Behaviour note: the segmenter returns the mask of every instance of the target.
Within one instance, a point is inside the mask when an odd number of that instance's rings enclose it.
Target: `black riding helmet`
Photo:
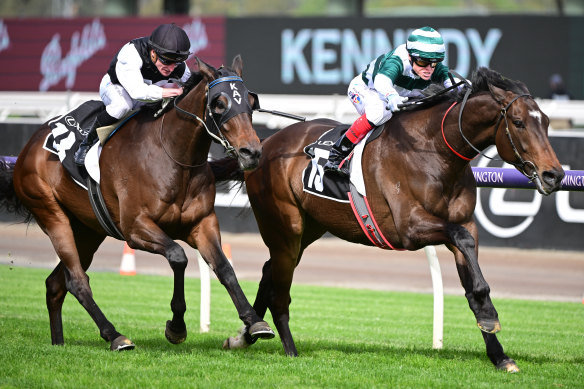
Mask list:
[[[159,26],[154,30],[149,38],[149,44],[153,50],[157,53],[157,55],[168,61],[177,62],[185,61],[189,57],[190,41],[185,31],[173,23],[171,24],[163,24]]]

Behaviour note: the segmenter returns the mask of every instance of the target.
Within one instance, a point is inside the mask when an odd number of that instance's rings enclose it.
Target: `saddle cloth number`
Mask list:
[[[315,147],[314,149],[315,157],[311,160],[312,168],[307,183],[307,187],[321,193],[324,191],[324,185],[323,181],[324,177],[324,168],[320,163],[322,158],[326,164],[329,156],[329,151],[327,150]]]

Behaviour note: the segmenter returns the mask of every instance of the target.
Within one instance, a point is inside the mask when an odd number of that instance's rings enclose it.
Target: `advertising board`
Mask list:
[[[111,60],[124,44],[135,38],[149,36],[158,24],[174,22],[185,30],[191,41],[190,51],[214,66],[219,66],[224,62],[225,36],[225,18],[193,18],[185,16],[154,18],[107,18],[41,19],[0,19],[0,91],[97,91],[101,80],[108,68]],[[187,63],[192,66],[194,62],[192,55]]]
[[[246,83],[257,92],[276,94],[345,94],[349,81],[373,59],[405,42],[412,29],[427,25],[434,27],[442,34],[446,45],[446,64],[464,77],[470,77],[473,70],[480,66],[489,67],[508,77],[525,82],[534,96],[547,97],[549,77],[555,73],[562,74],[575,98],[583,99],[584,50],[580,42],[584,32],[584,18],[529,16],[516,16],[413,18],[287,18],[227,19],[227,57],[241,52],[246,64]]]
[[[545,197],[533,190],[525,189],[479,188],[475,213],[481,244],[500,247],[540,248],[572,250],[584,250],[584,192],[561,191]],[[584,146],[584,136],[576,133],[564,134],[556,133],[549,139],[565,170],[583,170],[582,159],[579,154]],[[501,161],[491,161],[487,157],[496,157],[496,150],[492,148],[485,152],[486,156],[479,156],[472,165],[483,167],[512,167],[509,165],[503,165]],[[573,180],[581,181],[584,177],[574,177]]]

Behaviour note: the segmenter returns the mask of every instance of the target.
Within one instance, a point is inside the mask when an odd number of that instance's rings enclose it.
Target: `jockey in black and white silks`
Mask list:
[[[87,152],[97,139],[96,128],[113,124],[123,117],[130,111],[137,108],[142,104],[158,101],[167,97],[173,97],[181,95],[184,90],[175,83],[185,81],[190,77],[191,73],[185,62],[189,55],[190,43],[188,36],[184,30],[172,23],[158,26],[149,37],[145,37],[134,39],[123,46],[113,59],[107,72],[103,77],[99,89],[100,97],[105,105],[105,111],[100,112],[88,132],[84,141],[75,155],[75,163],[83,165]]]

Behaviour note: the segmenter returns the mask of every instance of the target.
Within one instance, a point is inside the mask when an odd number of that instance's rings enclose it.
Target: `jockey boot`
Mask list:
[[[337,140],[335,144],[331,148],[328,160],[324,166],[324,172],[330,171],[334,172],[342,176],[348,176],[350,172],[346,164],[344,164],[344,160],[351,152],[354,149],[355,145],[347,136],[346,132],[342,137]]]
[[[86,156],[90,148],[95,144],[98,139],[97,128],[110,125],[114,123],[118,120],[110,115],[104,110],[97,115],[90,128],[86,136],[86,137],[80,145],[74,156],[74,161],[77,165],[84,166]]]

